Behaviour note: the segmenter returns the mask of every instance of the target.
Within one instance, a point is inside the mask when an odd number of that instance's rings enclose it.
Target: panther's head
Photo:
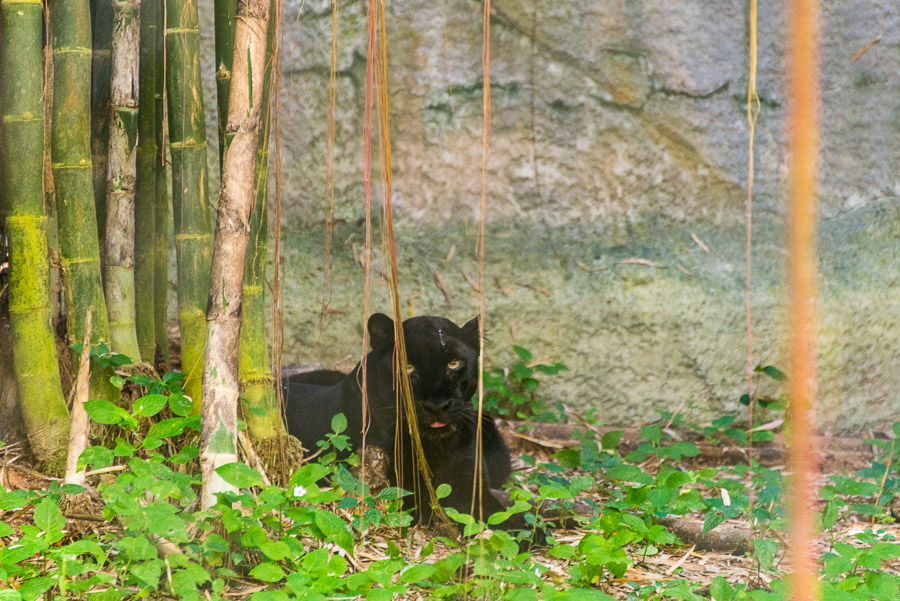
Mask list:
[[[438,442],[473,429],[477,418],[471,402],[472,397],[477,390],[479,344],[478,317],[474,318],[461,327],[442,317],[422,316],[408,319],[403,322],[403,330],[406,347],[409,377],[420,431],[423,442]],[[369,359],[375,358],[382,370],[388,369],[393,381],[394,322],[387,316],[376,312],[369,320],[368,327],[373,352]]]

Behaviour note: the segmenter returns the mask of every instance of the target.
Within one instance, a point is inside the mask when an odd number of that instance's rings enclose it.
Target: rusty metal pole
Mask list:
[[[813,412],[816,374],[815,323],[816,273],[815,251],[817,166],[819,149],[818,24],[818,0],[793,0],[789,5],[787,84],[789,104],[786,121],[790,155],[788,180],[789,216],[787,244],[789,253],[788,278],[790,325],[789,333],[790,371],[790,427],[791,443],[789,464],[792,475],[789,507],[791,557],[790,598],[795,601],[812,601],[820,598],[814,544],[816,528],[813,507],[816,491],[816,456]]]

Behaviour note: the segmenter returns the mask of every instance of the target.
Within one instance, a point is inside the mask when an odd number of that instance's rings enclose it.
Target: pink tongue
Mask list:
[[[445,426],[446,424],[442,422],[436,421],[430,424],[431,429],[432,428],[440,428]]]

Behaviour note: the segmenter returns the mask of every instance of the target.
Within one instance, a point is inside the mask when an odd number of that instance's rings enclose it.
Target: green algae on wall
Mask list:
[[[693,420],[709,420],[727,412],[746,415],[738,400],[745,389],[743,366],[745,358],[743,228],[651,221],[614,228],[585,225],[551,229],[536,223],[496,223],[488,231],[488,364],[497,367],[512,362],[511,344],[518,344],[568,365],[572,370],[554,378],[541,391],[581,413],[593,408],[605,423],[624,424],[658,418],[657,410],[684,410]],[[900,290],[894,274],[897,236],[888,235],[900,218],[900,205],[893,199],[877,209],[866,209],[822,223],[819,254],[821,267],[819,420],[823,427],[842,432],[880,426],[899,417],[894,400],[900,392]],[[360,252],[361,230],[349,224],[337,229],[334,240],[348,241],[333,250],[333,309],[341,313],[326,314],[320,336],[318,325],[321,288],[321,226],[291,224],[287,232],[285,297],[285,364],[318,361],[347,369],[357,360],[362,323],[362,269],[353,257]],[[468,281],[478,271],[473,257],[474,231],[459,224],[441,228],[411,226],[407,221],[398,230],[401,305],[417,314],[442,314],[461,324],[477,312],[477,296]],[[754,241],[753,306],[756,362],[785,366],[782,344],[784,313],[782,227],[778,218],[759,217]],[[387,307],[388,293],[375,268],[372,311]],[[774,381],[760,381],[762,394],[779,393]],[[438,289],[431,270],[439,274],[451,301]],[[692,233],[712,251],[708,253],[692,239]],[[655,266],[630,259],[644,259]]]

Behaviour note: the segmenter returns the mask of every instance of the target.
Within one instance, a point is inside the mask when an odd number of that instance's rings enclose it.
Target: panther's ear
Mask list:
[[[375,313],[369,319],[368,324],[369,340],[372,350],[376,351],[392,349],[394,344],[394,324],[391,318],[381,313]]]
[[[461,329],[462,334],[461,338],[465,342],[478,353],[480,349],[479,330],[479,318],[477,315],[476,317],[467,322]]]

